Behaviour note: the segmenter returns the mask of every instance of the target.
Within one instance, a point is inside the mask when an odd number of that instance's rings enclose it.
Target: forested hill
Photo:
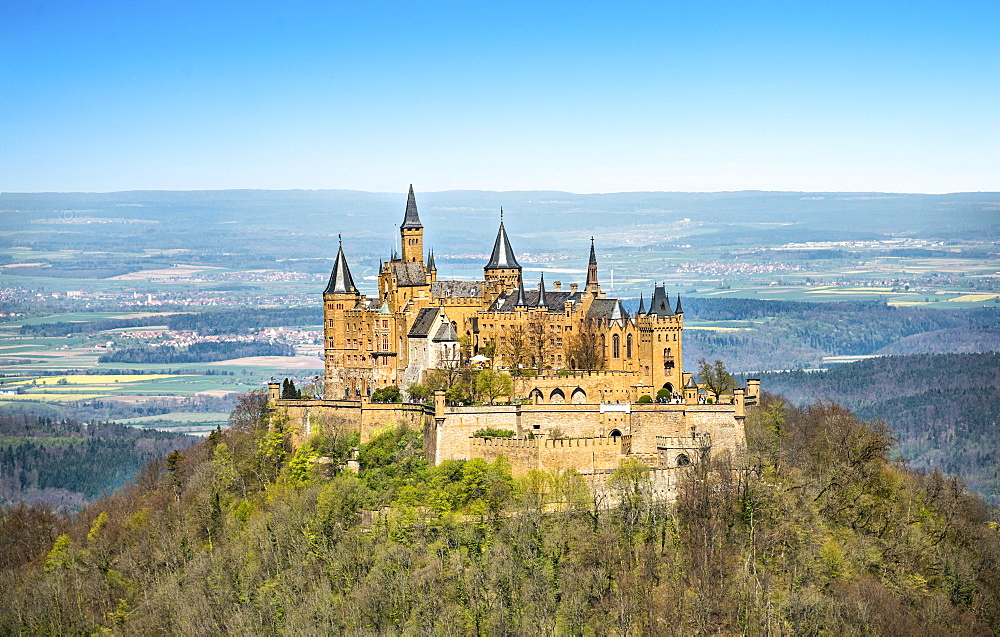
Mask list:
[[[0,414],[0,505],[11,505],[21,502],[76,508],[118,489],[134,478],[140,468],[176,449],[185,449],[199,440],[192,436],[154,430],[144,430],[106,422],[83,423],[72,419],[56,419],[20,414]]]
[[[888,354],[975,352],[1000,350],[1000,311],[994,309],[948,310],[889,306],[884,303],[820,303],[739,299],[684,299],[686,318],[707,321],[743,321],[747,323],[723,331],[689,330],[685,332],[685,360],[689,362],[703,358],[723,360],[731,370],[742,371],[812,369],[820,367],[825,356]]]
[[[963,476],[973,489],[995,504],[1000,502],[1000,353],[894,356],[874,358],[834,367],[822,372],[787,372],[762,375],[762,385],[769,391],[780,393],[796,403],[805,404],[821,399],[837,402],[853,409],[862,417],[883,419],[899,436],[899,453],[919,469],[938,469]]]
[[[625,462],[608,480],[616,507],[599,506],[578,474],[534,472],[514,480],[504,462],[452,461],[430,467],[422,460],[420,432],[389,430],[360,446],[360,474],[336,470],[357,439],[330,431],[292,452],[285,430],[267,427],[265,400],[256,394],[241,400],[229,429],[166,461],[150,464],[133,485],[66,520],[34,508],[0,511],[0,633],[86,634],[109,631],[125,634],[738,634],[994,634],[1000,630],[1000,534],[992,512],[959,482],[942,475],[910,472],[891,461],[891,434],[878,424],[862,422],[842,408],[825,404],[800,410],[770,396],[747,417],[747,456],[733,463],[723,458],[701,461],[682,478],[674,505],[660,499],[643,464]],[[317,456],[330,456],[334,463],[316,464]]]

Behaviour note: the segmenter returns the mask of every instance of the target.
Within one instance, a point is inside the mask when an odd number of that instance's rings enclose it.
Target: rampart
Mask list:
[[[359,433],[362,443],[370,441],[372,437],[385,430],[403,425],[416,430],[423,430],[429,409],[423,405],[407,403],[373,403],[363,400],[277,399],[269,403],[275,415],[288,416],[287,425],[292,434],[292,445],[297,446],[308,439],[311,435],[321,433]]]
[[[613,438],[581,438],[559,439],[536,438],[532,439],[476,438],[470,442],[471,455],[492,462],[502,455],[510,462],[513,475],[520,476],[534,469],[551,472],[570,468],[587,473],[612,471],[618,466],[630,443],[627,436],[618,436]]]

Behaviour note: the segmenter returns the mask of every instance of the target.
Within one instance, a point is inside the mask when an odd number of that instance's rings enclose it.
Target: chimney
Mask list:
[[[561,291],[562,287],[561,281],[554,281],[553,283],[553,287],[555,291]]]
[[[575,292],[578,291],[578,283],[571,283],[570,286],[570,290],[571,292]]]

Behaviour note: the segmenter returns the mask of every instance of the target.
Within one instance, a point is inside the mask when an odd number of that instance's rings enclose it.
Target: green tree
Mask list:
[[[492,406],[496,398],[502,395],[510,395],[512,391],[512,383],[511,378],[508,374],[490,369],[485,369],[478,373],[476,379],[476,387],[477,393],[487,397]]]
[[[724,364],[721,360],[716,360],[713,365],[703,358],[698,360],[699,370],[698,376],[700,383],[714,395],[716,403],[718,402],[721,395],[730,393],[735,389],[736,385],[735,381],[726,368]]]

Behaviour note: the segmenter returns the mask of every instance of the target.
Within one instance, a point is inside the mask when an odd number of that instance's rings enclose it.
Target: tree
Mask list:
[[[521,368],[527,365],[530,360],[531,354],[531,340],[528,335],[526,330],[516,329],[507,332],[501,341],[498,351],[504,363],[510,370],[512,375],[517,376],[521,375]]]
[[[601,335],[598,322],[586,318],[578,327],[578,331],[566,339],[566,358],[575,369],[590,370],[596,370],[603,369],[605,365],[604,351],[600,339]]]
[[[380,388],[375,391],[372,396],[372,402],[381,403],[396,403],[401,401],[401,393],[398,387],[394,385],[391,385],[386,387]]]
[[[476,388],[478,393],[489,398],[491,406],[497,397],[503,395],[509,395],[512,391],[512,382],[510,376],[502,372],[495,371],[491,369],[487,369],[479,372],[476,379]]]
[[[282,385],[281,398],[284,399],[297,399],[301,398],[301,393],[295,386],[293,381],[288,378],[285,378]]]
[[[532,365],[539,372],[545,367],[546,361],[550,356],[552,348],[552,339],[549,330],[549,325],[542,315],[532,314],[528,320],[524,330],[528,340],[528,351],[531,358]]]
[[[716,360],[713,365],[709,363],[703,358],[698,361],[699,369],[699,377],[700,383],[706,387],[714,396],[717,403],[721,394],[732,393],[736,386],[735,381],[726,368],[724,364],[721,360]]]

